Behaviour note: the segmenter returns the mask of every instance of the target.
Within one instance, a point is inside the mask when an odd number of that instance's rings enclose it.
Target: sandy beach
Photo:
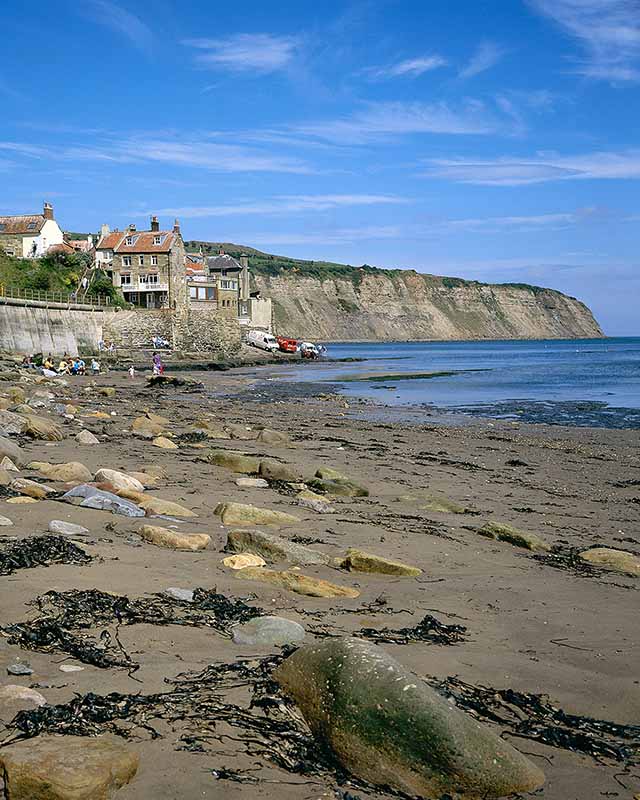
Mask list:
[[[2,576],[0,663],[5,682],[35,687],[51,705],[69,704],[76,696],[170,692],[175,676],[202,672],[209,665],[279,655],[280,647],[235,645],[229,631],[205,625],[110,622],[74,631],[100,642],[100,632],[108,628],[111,644],[130,667],[100,668],[63,652],[59,646],[31,650],[12,643],[8,627],[43,614],[32,602],[47,592],[95,589],[132,598],[160,596],[160,604],[173,607],[161,594],[171,587],[209,590],[302,624],[309,642],[318,637],[411,629],[429,615],[445,626],[464,626],[449,644],[387,636],[378,644],[405,666],[441,686],[450,677],[466,685],[533,695],[566,714],[637,726],[639,710],[638,577],[585,563],[577,553],[598,546],[640,554],[640,431],[541,426],[477,419],[460,427],[416,420],[386,422],[371,418],[371,406],[312,390],[284,399],[261,384],[252,370],[178,373],[203,386],[147,387],[146,379],[115,372],[95,378],[69,378],[67,384],[2,381],[0,397],[12,386],[23,387],[27,400],[43,389],[54,394],[33,412],[54,422],[64,433],[62,441],[48,441],[19,434],[10,438],[24,450],[24,462],[81,463],[93,474],[104,468],[130,473],[160,467],[144,494],[180,504],[198,515],[190,518],[131,518],[47,498],[26,504],[9,503],[16,494],[3,486],[0,510],[14,525],[0,528],[1,547],[46,533],[52,519],[85,526],[90,532],[70,538],[92,561],[16,569]],[[141,756],[137,776],[116,794],[123,800],[195,798],[357,798],[393,796],[330,771],[306,775],[271,762],[260,733],[226,720],[215,728],[198,713],[159,713],[157,706],[141,726],[133,717],[96,722],[96,731],[120,730]],[[415,579],[337,569],[330,565],[267,565],[274,570],[288,569],[358,591],[359,597],[320,598],[302,595],[259,580],[248,580],[222,563],[228,532],[243,525],[223,524],[215,508],[232,501],[293,514],[298,520],[272,532],[338,558],[353,547],[421,569]],[[478,716],[546,772],[546,785],[534,795],[549,800],[582,800],[601,797],[632,798],[640,793],[639,743],[624,726],[601,736],[612,748],[605,756],[576,745],[579,723],[554,747],[535,733],[543,726],[559,727],[557,720],[540,718],[527,730]],[[273,480],[264,488],[238,486],[239,474],[210,462],[211,450],[231,450],[287,464],[300,481]],[[368,497],[329,497],[331,514],[298,504],[296,486],[322,467],[333,468],[368,490]],[[167,549],[143,540],[137,533],[145,523],[212,537],[206,549],[196,552]],[[550,549],[538,552],[478,534],[492,520],[541,537]],[[162,449],[131,430],[133,420],[148,413],[166,418],[157,425],[177,449]],[[220,703],[250,707],[251,681],[223,681],[214,693]],[[66,487],[25,466],[18,475],[63,491]],[[7,667],[20,661],[32,666],[31,676],[7,676]],[[79,430],[92,431],[99,443],[83,446],[74,439]],[[5,718],[3,743],[21,733]],[[65,418],[53,406],[61,403],[76,407]],[[521,710],[510,717],[522,724],[529,712]],[[264,428],[287,435],[257,437]],[[84,668],[73,673],[60,670],[71,663]],[[113,397],[99,392],[114,386]]]

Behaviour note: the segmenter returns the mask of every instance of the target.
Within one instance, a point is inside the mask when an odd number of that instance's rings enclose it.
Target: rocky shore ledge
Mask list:
[[[46,379],[6,367],[0,370],[0,673],[0,789],[9,800],[130,800],[208,797],[243,798],[479,798],[532,796],[549,799],[640,796],[637,610],[640,577],[640,432],[535,426],[479,419],[464,427],[371,421],[366,404],[350,403],[327,390],[295,396],[251,396],[258,379],[247,370],[180,372],[157,382],[116,372],[94,378]]]

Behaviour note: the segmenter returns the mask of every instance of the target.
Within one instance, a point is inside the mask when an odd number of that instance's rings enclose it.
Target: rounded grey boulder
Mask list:
[[[313,734],[332,750],[337,760],[353,774],[375,784],[390,786],[413,795],[437,798],[444,794],[467,800],[485,800],[533,790],[542,785],[545,777],[537,766],[488,728],[460,710],[377,646],[355,639],[333,639],[301,647],[277,668],[273,676],[297,703]]]
[[[244,645],[280,645],[302,641],[305,637],[305,629],[297,622],[276,616],[263,616],[251,620],[233,629],[233,643]]]

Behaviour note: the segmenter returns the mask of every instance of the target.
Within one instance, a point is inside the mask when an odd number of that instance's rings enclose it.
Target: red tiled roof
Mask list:
[[[169,252],[174,243],[176,236],[172,231],[132,231],[130,232],[125,232],[123,237],[119,244],[114,247],[114,251],[123,255],[134,253],[150,253]],[[154,238],[159,236],[162,237],[161,244],[154,244]],[[131,237],[133,241],[131,245],[126,244],[127,238]]]
[[[121,239],[125,236],[125,232],[119,231],[113,231],[101,237],[95,249],[104,249],[109,250],[114,249]]]
[[[0,234],[12,234],[35,235],[41,230],[46,220],[42,214],[26,215],[0,216]]]

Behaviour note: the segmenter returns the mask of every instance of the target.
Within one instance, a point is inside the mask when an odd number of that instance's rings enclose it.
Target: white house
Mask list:
[[[25,258],[36,258],[44,255],[51,246],[62,244],[64,239],[63,232],[54,218],[53,207],[50,203],[44,202],[43,214],[0,216],[0,247],[9,255]]]

